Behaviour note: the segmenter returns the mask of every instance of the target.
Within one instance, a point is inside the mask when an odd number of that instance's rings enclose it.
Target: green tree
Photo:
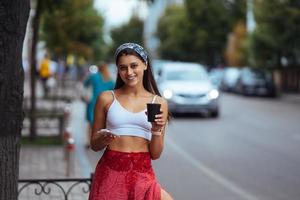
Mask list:
[[[193,45],[196,52],[201,52],[199,56],[201,61],[202,59],[206,65],[214,65],[220,62],[223,62],[223,53],[227,42],[227,38],[228,34],[232,31],[234,24],[238,19],[242,18],[244,11],[244,5],[239,1],[214,0],[210,1],[200,0],[193,1],[191,0],[187,0],[186,3],[188,19],[190,20],[192,25],[191,28],[190,33],[194,33],[192,37],[194,42]]]
[[[243,20],[245,13],[245,2],[241,0],[232,1],[220,0],[204,1],[206,0],[186,0],[183,8],[176,6],[167,10],[164,16],[160,19],[157,34],[161,42],[161,46],[159,49],[162,58],[170,59],[168,58],[176,59],[176,57],[183,60],[194,61],[210,65],[214,65],[223,61],[223,55],[227,40],[227,36],[231,31],[235,23],[239,20]]]
[[[36,76],[37,72],[36,71],[37,67],[36,56],[36,45],[39,39],[39,33],[38,35],[40,24],[40,20],[41,16],[47,9],[52,10],[61,4],[61,0],[31,0],[31,8],[35,10],[35,14],[32,21],[31,25],[33,30],[32,37],[32,42],[30,60],[31,69],[30,70],[30,88],[31,93],[30,104],[31,104],[30,111],[30,138],[35,140],[36,136],[36,121],[34,111],[35,113],[36,107],[36,95],[35,90],[36,80]]]
[[[59,12],[64,12],[64,9],[70,8],[69,10],[73,8],[73,3],[69,0],[59,1],[61,0],[31,0],[32,6],[35,10],[35,14],[32,23],[33,32],[32,36],[31,59],[31,69],[30,84],[31,92],[30,105],[31,103],[30,112],[30,135],[31,139],[36,139],[36,119],[35,115],[36,107],[36,95],[35,91],[37,62],[36,61],[36,45],[39,39],[40,26],[41,18],[45,20],[45,18],[49,17],[51,22],[51,13]],[[80,46],[81,43],[79,41],[79,45],[68,45],[71,46],[75,49],[81,52],[85,52],[85,55],[91,56],[91,51],[83,45]],[[65,52],[60,50],[56,51],[49,46],[54,45],[56,41],[52,42],[47,41],[47,45],[48,45],[49,49],[53,52],[58,56],[64,56],[60,53]],[[84,8],[86,8],[86,5],[92,5],[92,0],[87,0],[85,4],[83,3]],[[74,9],[68,12],[72,17],[74,12],[79,10]],[[79,3],[78,0],[74,0],[74,7],[78,6]],[[57,24],[58,23],[65,18],[55,18]],[[67,35],[73,32],[70,32],[65,34]],[[83,27],[81,23],[79,27]],[[78,49],[78,46],[83,47]],[[63,29],[66,27],[59,27]],[[72,24],[71,21],[68,25]],[[66,8],[66,5],[70,7]],[[78,15],[77,18],[81,18]],[[55,35],[56,33],[51,32]],[[46,41],[48,39],[45,37]],[[96,50],[100,47],[97,47]]]
[[[135,16],[132,16],[128,23],[122,25],[111,30],[110,35],[111,35],[112,43],[111,43],[107,54],[111,60],[111,56],[114,55],[114,52],[119,45],[126,42],[134,42],[143,45],[143,32],[144,24],[142,20],[137,16],[133,15]]]
[[[54,9],[44,12],[42,20],[43,34],[43,38],[46,42],[47,47],[57,56],[62,57],[66,56],[68,54],[72,54],[83,57],[87,59],[99,59],[101,56],[102,47],[104,43],[103,38],[103,29],[104,19],[93,7],[93,0],[65,0]]]
[[[187,31],[190,25],[187,19],[185,7],[181,6],[174,5],[167,8],[164,15],[159,21],[157,29],[157,35],[160,40],[160,45],[158,49],[159,54],[161,58],[165,59],[174,60],[181,60],[192,61],[196,59],[192,57],[195,55],[188,52],[191,51],[189,43],[190,42],[189,37]]]
[[[245,66],[247,62],[246,55],[247,57],[247,34],[246,25],[242,22],[236,24],[232,32],[229,36],[227,42],[227,46],[224,54],[226,62],[227,65],[232,66]]]
[[[267,67],[282,67],[282,65],[293,66],[299,66],[300,62],[296,62],[300,55],[300,37],[299,39],[300,31],[300,6],[295,3],[298,1],[290,0],[283,1],[255,1],[255,17],[257,25],[251,39],[251,49],[254,56],[253,65]],[[287,62],[283,64],[282,59],[285,58]]]

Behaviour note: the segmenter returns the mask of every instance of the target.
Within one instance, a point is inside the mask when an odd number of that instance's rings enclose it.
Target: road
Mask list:
[[[200,117],[175,117],[169,125],[164,152],[161,158],[153,163],[158,178],[163,188],[170,192],[175,200],[299,200],[300,194],[300,105],[272,99],[254,98],[247,98],[223,93],[220,100],[221,114],[218,119],[212,119]],[[98,159],[99,153],[87,152],[93,169]]]

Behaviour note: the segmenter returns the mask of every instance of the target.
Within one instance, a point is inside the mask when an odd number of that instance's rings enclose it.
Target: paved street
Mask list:
[[[174,120],[170,127],[166,153],[163,160],[157,163],[157,172],[161,180],[174,195],[178,199],[234,199],[295,200],[299,198],[300,194],[298,189],[300,184],[300,160],[298,154],[300,147],[300,127],[299,123],[300,113],[300,106],[283,103],[268,99],[245,98],[237,96],[225,95],[222,99],[222,111],[221,118],[217,120],[210,119],[182,118]]]
[[[297,100],[298,96],[291,99],[285,97],[279,100],[258,98],[246,98],[234,95],[224,94],[221,99],[221,117],[217,119],[208,119],[201,117],[191,117],[187,116],[175,117],[170,124],[168,131],[164,153],[159,161],[154,161],[155,170],[161,185],[173,195],[175,199],[198,200],[198,199],[215,200],[298,200],[300,195],[299,189],[300,183],[300,159],[298,155],[300,151],[300,101]],[[84,148],[85,140],[84,103],[76,100],[73,104],[72,130],[76,141],[76,155],[77,177],[87,177],[93,170],[102,152],[93,152]],[[20,177],[24,177],[23,165],[27,165],[21,160]],[[25,157],[24,152],[24,150],[20,153]],[[39,172],[38,176],[43,175]]]

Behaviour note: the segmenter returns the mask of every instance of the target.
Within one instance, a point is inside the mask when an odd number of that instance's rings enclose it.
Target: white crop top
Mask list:
[[[106,120],[106,128],[110,130],[113,133],[119,135],[135,136],[144,138],[148,140],[151,140],[151,123],[147,121],[147,116],[145,113],[146,109],[142,111],[135,113],[129,111],[124,108],[119,102],[116,98],[113,91],[111,91],[114,98],[113,101],[108,110]],[[153,104],[157,96],[155,95],[152,101]]]

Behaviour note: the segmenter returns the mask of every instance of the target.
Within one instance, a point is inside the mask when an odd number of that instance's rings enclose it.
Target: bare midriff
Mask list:
[[[112,150],[124,152],[147,152],[149,151],[148,147],[149,141],[145,139],[140,137],[130,136],[121,136],[117,138],[113,141],[113,142],[109,144],[108,148]]]

